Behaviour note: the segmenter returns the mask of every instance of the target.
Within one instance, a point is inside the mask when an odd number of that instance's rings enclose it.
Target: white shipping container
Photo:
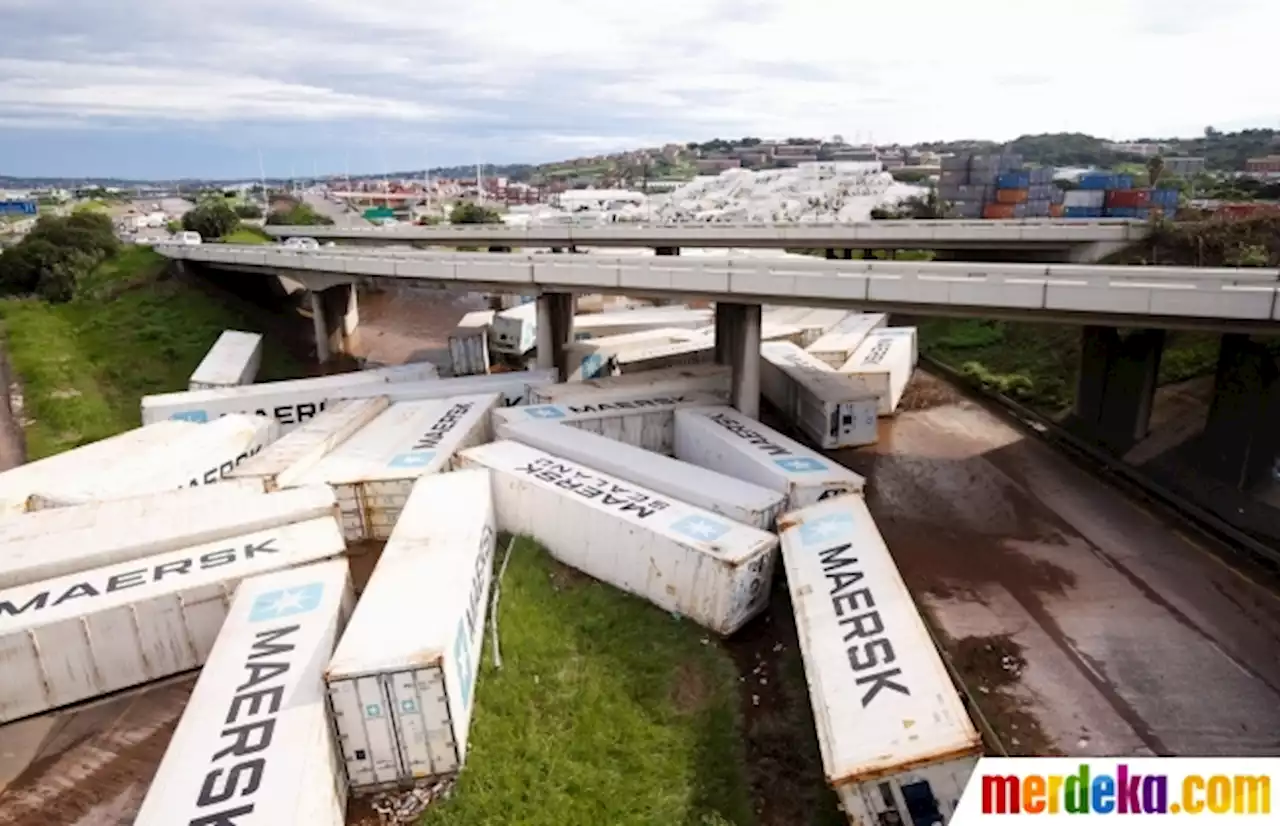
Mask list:
[[[530,302],[504,310],[496,314],[489,332],[489,347],[493,352],[513,356],[522,356],[534,349],[536,345],[537,327],[537,302]]]
[[[238,500],[246,496],[259,496],[268,491],[261,479],[238,479],[229,477],[221,480],[218,484],[184,488],[158,493],[144,493],[111,499],[105,502],[90,496],[34,494],[28,499],[27,514],[33,514],[52,509],[62,509],[75,506],[96,505],[108,508],[118,503],[160,496],[175,496],[201,494],[211,503]],[[4,537],[6,524],[0,523],[0,541]]]
[[[251,384],[257,375],[261,362],[263,338],[258,334],[226,329],[219,337],[189,379],[189,390],[197,390]]]
[[[387,409],[391,401],[385,396],[375,396],[364,399],[339,401],[328,406],[325,411],[276,441],[232,471],[230,479],[258,479],[268,491],[296,485],[295,480],[309,471],[316,463]]]
[[[846,363],[868,335],[878,329],[883,328],[887,322],[887,315],[879,313],[851,313],[808,347],[805,351],[820,361],[835,369]]]
[[[647,372],[675,367],[713,363],[715,352],[713,336],[701,336],[690,340],[655,345],[639,349],[625,351],[614,356],[612,360],[612,372],[616,375],[624,375]]]
[[[350,396],[348,392],[354,388],[366,388],[372,385],[383,390],[402,382],[419,382],[437,378],[437,368],[428,361],[406,365],[359,371],[323,377],[264,383],[228,388],[170,393],[143,397],[141,404],[142,423],[147,424],[168,419],[207,422],[232,413],[255,414],[274,418],[279,424],[283,435],[323,411],[327,403]]]
[[[173,826],[179,824],[254,826],[343,826],[348,791],[327,713],[322,671],[354,602],[346,560],[333,560],[243,581],[137,816],[134,826]]]
[[[675,456],[680,460],[778,492],[786,497],[788,509],[803,507],[831,497],[862,493],[866,484],[863,477],[729,407],[684,407],[675,413]]]
[[[563,404],[573,400],[611,401],[692,393],[711,393],[720,398],[723,404],[728,402],[731,385],[731,368],[721,365],[697,365],[662,369],[643,374],[616,376],[573,383],[552,383],[530,388],[528,404]]]
[[[599,338],[666,328],[680,328],[692,330],[705,326],[712,321],[712,312],[708,310],[697,310],[682,306],[617,310],[577,315],[574,319],[574,336],[576,340]]]
[[[237,582],[244,577],[339,556],[346,550],[339,526],[331,516],[239,536],[0,591],[0,661],[5,662],[4,691],[0,693],[0,722],[10,721],[199,667],[204,662],[221,626]]]
[[[861,497],[843,496],[788,514],[779,523],[785,567],[825,773],[852,824],[888,823],[887,814],[896,811],[898,823],[944,823],[949,819],[982,751],[982,744],[918,611]]]
[[[1064,193],[1063,206],[1068,207],[1102,208],[1105,203],[1106,190],[1071,190]]]
[[[839,370],[841,374],[855,376],[863,380],[877,394],[878,402],[877,413],[882,416],[892,415],[899,403],[912,374],[916,339],[915,328],[893,328],[898,332],[882,334],[878,331],[869,335],[855,353]]]
[[[167,421],[138,428],[11,469],[0,473],[0,517],[26,512],[31,495],[69,479],[87,482],[108,477],[121,462],[130,461],[150,450],[162,451],[172,447],[194,433],[199,426],[191,422]]]
[[[481,310],[468,313],[458,322],[448,338],[452,374],[456,377],[488,374],[490,366],[488,343],[489,332],[496,314],[494,310]]]
[[[875,331],[879,335],[900,335],[909,338],[911,342],[911,363],[913,367],[917,365],[918,361],[918,337],[917,328],[913,327],[883,327]]]
[[[477,468],[420,480],[415,486],[324,675],[348,779],[356,792],[373,791],[452,774],[460,770],[465,761],[491,583],[496,531],[490,471]]]
[[[415,482],[422,476],[448,471],[455,466],[454,456],[459,450],[490,440],[491,417],[498,404],[498,394],[490,394],[394,403],[374,420],[320,460],[309,471],[297,475],[296,484],[329,484],[337,494],[344,533],[349,540],[388,538]]]
[[[668,456],[674,451],[674,412],[678,407],[687,405],[704,406],[718,404],[719,398],[711,394],[676,394],[671,396],[661,396],[620,400],[598,401],[593,398],[584,398],[562,405],[533,405],[516,408],[498,408],[493,413],[493,429],[497,438],[510,438],[509,429],[513,424],[530,421],[554,421],[561,425],[595,433],[628,445]]]
[[[664,328],[612,336],[588,339],[570,345],[566,357],[566,363],[572,368],[565,382],[575,382],[602,377],[613,374],[617,357],[624,353],[645,350],[656,346],[702,340],[700,336],[687,330]]]
[[[797,346],[786,342],[765,342],[761,344],[760,375],[762,394],[777,408],[821,447],[827,449],[873,444],[877,439],[877,395],[859,378],[838,373]]]
[[[823,308],[807,308],[807,312],[791,323],[803,330],[801,340],[793,342],[799,346],[804,347],[811,345],[844,320],[850,313],[846,310]]]
[[[557,457],[584,464],[658,493],[717,514],[730,520],[764,530],[771,530],[786,501],[784,494],[745,481],[587,431],[550,422],[529,421],[512,425],[497,435],[531,446]]]
[[[279,428],[275,421],[266,417],[234,414],[197,427],[185,437],[164,450],[153,449],[114,465],[109,476],[97,475],[82,479],[73,478],[52,483],[36,492],[49,499],[74,501],[105,500],[216,483],[230,474],[239,464],[260,451],[277,437]]]
[[[344,394],[344,398],[360,398],[376,395],[385,395],[394,402],[446,398],[456,396],[495,393],[502,395],[501,405],[509,407],[527,403],[533,389],[549,386],[558,381],[558,373],[555,369],[545,368],[526,371],[498,373],[488,375],[441,379],[433,381],[399,384],[377,388],[369,387],[352,388]]]
[[[218,494],[220,484],[113,501],[87,504],[30,513],[6,522],[1,530],[4,552],[0,557],[0,588],[10,588],[233,537],[325,517],[337,518],[338,510],[333,490],[322,485],[269,494]]]
[[[462,466],[484,466],[493,471],[494,502],[501,529],[535,538],[558,560],[609,584],[646,599],[662,609],[679,613],[718,633],[731,634],[767,605],[777,540],[775,536],[666,497],[591,468],[512,441],[499,441],[461,452]]]

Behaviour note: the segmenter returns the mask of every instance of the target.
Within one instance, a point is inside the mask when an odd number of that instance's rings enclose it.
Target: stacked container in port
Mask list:
[[[1020,155],[1014,154],[996,155],[964,155],[944,158],[939,193],[941,198],[950,203],[952,216],[959,218],[1009,219],[1055,217],[1059,214],[1062,194],[1054,184],[1052,167],[1025,169]]]
[[[1133,175],[1095,172],[1082,176],[1078,183],[1078,189],[1067,195],[1065,217],[1072,218],[1127,218],[1145,220],[1154,213],[1170,215],[1177,211],[1178,191],[1133,187]]]

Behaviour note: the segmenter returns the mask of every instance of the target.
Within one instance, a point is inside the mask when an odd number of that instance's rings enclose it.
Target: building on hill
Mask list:
[[[1187,178],[1206,172],[1206,160],[1201,157],[1167,157],[1163,159],[1164,171],[1169,174]]]
[[[1280,154],[1273,154],[1267,156],[1247,159],[1246,164],[1246,172],[1252,175],[1260,177],[1280,177]]]

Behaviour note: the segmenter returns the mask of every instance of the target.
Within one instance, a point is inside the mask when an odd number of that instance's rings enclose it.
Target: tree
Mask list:
[[[1163,172],[1165,164],[1163,157],[1156,155],[1149,160],[1147,164],[1148,180],[1149,186],[1156,187]]]
[[[450,214],[450,224],[489,224],[502,223],[501,214],[496,211],[474,203],[465,202],[456,204]]]
[[[219,238],[232,232],[239,225],[239,219],[234,210],[223,201],[219,199],[203,202],[185,214],[182,219],[182,225],[185,230],[199,233],[202,238]]]
[[[235,205],[233,209],[237,216],[242,219],[258,219],[263,217],[263,211],[258,205],[246,202],[242,202]]]
[[[274,209],[267,217],[265,223],[269,225],[300,226],[311,226],[330,225],[334,223],[332,219],[318,212],[308,204],[293,202],[292,206],[288,205]]]

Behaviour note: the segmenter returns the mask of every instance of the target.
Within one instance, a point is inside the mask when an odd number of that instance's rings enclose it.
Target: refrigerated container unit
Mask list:
[[[172,826],[176,824],[235,824],[239,826],[282,826],[286,824],[344,826],[348,790],[327,711],[322,671],[355,601],[346,560],[333,560],[245,580],[239,589],[133,823],[137,826]]]
[[[258,334],[226,329],[218,338],[189,379],[189,390],[197,390],[251,384],[257,375],[261,361],[263,338]]]
[[[603,312],[578,315],[573,319],[575,340],[583,340],[663,329],[679,329],[694,330],[711,324],[713,320],[711,311],[678,306],[670,307],[612,310]]]
[[[488,337],[496,312],[491,310],[467,312],[448,336],[448,345],[452,374],[456,377],[488,374],[490,365]]]
[[[323,377],[272,382],[211,390],[188,391],[144,396],[141,403],[141,417],[144,425],[168,419],[176,419],[197,422],[208,422],[229,414],[254,414],[275,418],[283,435],[321,412],[329,402],[346,397],[345,393],[351,389],[371,386],[386,387],[403,382],[418,382],[437,378],[437,370],[429,361],[406,365],[353,372]]]
[[[785,503],[785,496],[775,491],[651,451],[636,447],[581,429],[565,427],[553,422],[530,421],[513,424],[505,429],[505,438],[525,444],[561,458],[587,465],[663,495],[712,512],[734,521],[764,530],[771,530]]]
[[[568,384],[550,383],[530,389],[529,404],[563,404],[573,400],[586,399],[605,401],[632,399],[692,393],[711,393],[727,403],[731,387],[731,368],[723,365],[696,365],[668,368],[639,374],[614,376]]]
[[[698,408],[684,407],[675,412],[675,458],[779,493],[786,497],[788,509],[799,508],[830,497],[862,493],[866,484],[863,477],[797,442],[728,406]]]
[[[0,588],[15,587],[241,535],[337,515],[336,499],[330,488],[319,486],[268,494],[248,494],[232,485],[213,485],[117,500],[43,510],[0,523],[0,539],[5,551],[0,557]]]
[[[337,494],[344,534],[350,541],[388,538],[415,482],[423,476],[445,472],[455,467],[455,454],[461,449],[490,440],[491,416],[499,401],[497,393],[436,400],[397,402],[315,464],[311,469],[296,476],[297,485],[329,484]]]
[[[40,713],[199,667],[205,660],[220,629],[237,583],[245,577],[341,556],[346,548],[337,520],[330,516],[71,574],[0,591],[0,659],[5,662],[5,691],[0,692],[0,723]]]
[[[215,485],[205,485],[155,493],[150,492],[130,495],[103,501],[83,494],[60,495],[45,493],[34,494],[28,498],[26,515],[38,514],[44,511],[89,505],[98,505],[105,509],[136,500],[143,500],[157,496],[180,495],[185,492],[204,492],[209,501],[223,501],[249,496],[260,496],[268,491],[262,480],[232,478],[228,476]],[[26,520],[9,520],[0,524],[0,539],[6,534],[6,530]]]
[[[527,403],[531,391],[536,388],[552,385],[558,382],[558,372],[550,367],[532,370],[495,373],[483,376],[474,376],[390,385],[380,388],[365,386],[351,388],[344,393],[344,398],[353,399],[384,395],[394,402],[445,398],[456,396],[495,393],[500,395],[502,405],[509,407]]]
[[[617,357],[625,353],[648,349],[654,346],[702,341],[706,338],[692,331],[674,328],[663,328],[619,335],[587,339],[573,343],[567,348],[566,361],[571,369],[565,381],[569,383],[614,375]]]
[[[840,374],[793,344],[779,342],[761,343],[760,375],[761,391],[770,403],[822,448],[827,449],[873,444],[877,439],[877,399],[874,391],[858,378]]]
[[[704,406],[718,404],[719,396],[703,393],[677,393],[667,396],[654,396],[612,400],[602,400],[589,397],[581,398],[559,405],[534,405],[510,409],[496,409],[493,414],[493,428],[496,438],[508,438],[509,428],[523,422],[533,421],[556,422],[560,425],[598,434],[625,444],[669,456],[674,448],[674,412],[678,407],[688,405]]]
[[[491,585],[497,525],[494,514],[490,471],[470,468],[441,477],[425,477],[415,485],[324,674],[332,717],[350,786],[356,794],[409,786],[455,775],[465,763]]]
[[[656,345],[622,352],[611,358],[613,375],[624,375],[649,372],[660,369],[713,363],[715,354],[714,330],[711,335],[703,335],[683,341]]]
[[[500,528],[509,532],[532,537],[563,563],[723,635],[731,634],[767,606],[777,538],[772,534],[737,523],[594,469],[512,441],[500,441],[462,451],[462,465],[485,467],[493,471],[493,496]]]
[[[489,347],[492,352],[511,357],[523,357],[536,347],[537,303],[527,303],[501,311],[494,317],[489,336]]]
[[[880,313],[851,313],[816,341],[805,349],[811,356],[835,369],[846,363],[868,335],[887,323],[887,315]]]
[[[861,496],[832,499],[785,515],[779,524],[784,562],[825,775],[851,824],[948,822],[984,748],[918,610]]]
[[[295,480],[310,470],[325,456],[386,410],[391,405],[387,396],[375,396],[370,398],[339,401],[328,406],[324,411],[276,441],[232,471],[230,479],[258,480],[267,491],[295,486]]]
[[[817,308],[809,308],[807,313],[791,323],[802,330],[801,340],[791,340],[795,344],[803,348],[811,345],[851,314],[848,310]],[[775,337],[763,340],[777,340]]]
[[[878,395],[877,413],[881,416],[893,415],[898,406],[912,375],[916,356],[916,327],[898,327],[893,333],[882,334],[877,331],[871,334],[845,364],[838,369],[841,374],[859,377]]]

